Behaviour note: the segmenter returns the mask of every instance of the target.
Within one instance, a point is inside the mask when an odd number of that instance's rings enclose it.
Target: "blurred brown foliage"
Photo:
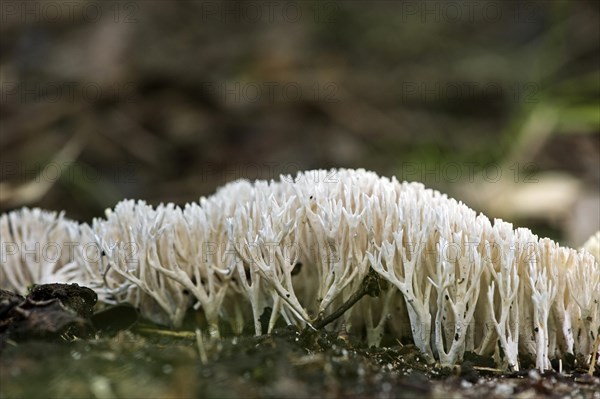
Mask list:
[[[72,219],[89,220],[124,198],[142,198],[152,203],[193,201],[234,178],[277,178],[279,174],[312,168],[362,167],[402,179],[419,180],[448,192],[481,210],[498,212],[471,191],[480,191],[473,177],[492,164],[519,183],[529,174],[563,170],[592,194],[591,209],[598,204],[599,157],[600,13],[597,1],[538,1],[508,2],[477,0],[472,2],[418,1],[164,1],[3,1],[0,26],[1,68],[0,204],[2,212],[23,205],[65,210]],[[449,175],[448,165],[459,165],[459,176]],[[598,215],[584,231],[598,229]],[[556,235],[566,228],[561,217]],[[484,175],[484,183],[499,183]],[[577,206],[572,198],[564,206]]]

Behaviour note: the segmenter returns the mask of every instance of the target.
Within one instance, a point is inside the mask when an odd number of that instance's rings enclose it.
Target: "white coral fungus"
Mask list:
[[[224,186],[215,194],[181,208],[172,204],[151,207],[142,201],[122,201],[102,219],[80,225],[55,214],[25,209],[1,215],[1,288],[23,292],[31,283],[76,282],[93,287],[105,303],[129,302],[137,306],[146,318],[178,327],[191,309],[201,310],[211,334],[218,337],[223,328],[239,335],[247,324],[258,334],[263,334],[262,314],[268,315],[267,333],[279,322],[314,327],[344,306],[376,271],[382,287],[377,297],[364,297],[327,327],[364,335],[370,345],[378,345],[385,331],[396,338],[410,338],[427,359],[449,366],[461,360],[466,350],[482,355],[494,355],[499,365],[518,370],[520,354],[532,354],[540,371],[551,367],[550,360],[568,354],[589,356],[600,327],[600,268],[597,260],[585,250],[576,251],[500,220],[491,221],[462,203],[417,183],[398,182],[365,170],[308,171],[274,181],[237,181]],[[587,246],[597,252],[597,238]],[[54,247],[54,257],[46,252]]]

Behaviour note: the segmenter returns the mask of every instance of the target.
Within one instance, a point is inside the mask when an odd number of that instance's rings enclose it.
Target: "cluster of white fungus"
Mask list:
[[[122,201],[102,219],[80,225],[54,213],[24,209],[0,216],[1,250],[0,288],[24,292],[31,283],[76,282],[96,289],[102,303],[132,303],[150,320],[179,327],[189,309],[201,310],[211,335],[217,337],[226,323],[234,334],[241,334],[245,325],[252,324],[256,335],[264,333],[261,316],[271,309],[267,333],[280,321],[302,327],[316,327],[364,289],[365,281],[377,273],[381,288],[378,297],[365,296],[326,327],[364,336],[369,345],[378,345],[385,333],[400,338],[410,337],[428,360],[452,366],[468,351],[494,356],[499,365],[518,370],[520,354],[532,354],[540,371],[551,367],[550,360],[568,354],[591,356],[600,325],[600,269],[597,257],[600,232],[585,245],[588,250],[573,250],[500,220],[492,221],[457,201],[418,183],[403,183],[362,170],[308,171],[274,181],[240,181],[228,184],[214,194],[182,208],[171,204],[152,207],[141,201]],[[54,250],[57,257],[43,253]]]
[[[64,213],[47,212],[39,209],[22,208],[21,210],[0,215],[0,288],[12,290],[23,294],[32,283],[45,284],[60,281],[76,282],[83,281],[83,271],[74,258],[75,248],[80,239],[79,224],[71,220],[64,218]]]

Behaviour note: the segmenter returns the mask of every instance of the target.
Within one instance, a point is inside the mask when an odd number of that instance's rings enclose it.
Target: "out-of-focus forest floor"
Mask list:
[[[361,167],[403,180],[416,180],[443,191],[491,217],[499,217],[577,247],[600,226],[600,5],[595,1],[470,2],[473,13],[462,7],[457,21],[442,0],[423,10],[418,2],[360,1],[336,2],[133,1],[111,2],[80,1],[56,2],[3,0],[0,28],[0,212],[28,205],[66,212],[69,218],[88,222],[124,198],[144,199],[151,203],[194,201],[234,178],[268,179],[310,168]],[[166,337],[139,324],[123,332],[70,342],[9,341],[0,355],[0,397],[208,397],[483,397],[599,397],[600,382],[574,363],[567,374],[502,373],[478,358],[451,370],[425,366],[410,343],[389,342],[387,349],[368,349],[351,337],[346,340],[318,332],[312,340],[298,342],[299,332],[282,327],[273,336],[232,338],[208,345],[208,362],[201,363],[193,336]],[[58,18],[45,4],[59,5]]]
[[[521,358],[522,365],[528,367],[524,372],[508,372],[496,369],[492,359],[467,354],[461,365],[449,368],[426,364],[413,345],[396,342],[380,348],[367,348],[362,341],[352,338],[343,339],[324,332],[300,332],[291,327],[274,330],[272,334],[258,337],[228,337],[204,344],[208,359],[202,363],[193,331],[174,333],[139,326],[111,337],[104,336],[67,343],[32,341],[10,345],[3,350],[0,362],[1,395],[7,398],[81,398],[85,397],[108,398],[193,398],[343,398],[350,397],[373,398],[482,398],[597,398],[600,391],[600,366],[596,367],[594,376],[588,375],[585,367],[565,360],[563,372],[551,371],[541,374],[533,368],[533,359]]]
[[[416,2],[283,2],[191,1],[71,2],[69,10],[56,1],[57,11],[40,1],[4,1],[0,32],[2,96],[0,150],[2,157],[0,206],[3,211],[25,205],[67,211],[67,216],[86,222],[124,198],[140,198],[153,203],[194,201],[233,178],[268,179],[310,168],[362,167],[405,180],[416,180],[442,190],[493,217],[500,217],[577,246],[599,227],[600,144],[598,94],[600,90],[600,14],[597,1],[473,2],[467,9],[431,1],[427,7]]]
[[[569,397],[597,398],[600,391],[600,363],[588,367],[589,358],[567,354],[551,361],[553,369],[541,374],[535,370],[536,359],[522,353],[519,357],[520,371],[499,368],[493,357],[466,352],[457,366],[445,367],[426,361],[409,337],[384,335],[382,345],[367,347],[364,337],[308,327],[301,330],[280,320],[269,334],[253,336],[254,327],[252,321],[243,327],[247,334],[232,336],[230,326],[221,322],[223,337],[213,337],[196,327],[203,316],[201,312],[189,312],[182,328],[177,331],[161,328],[139,320],[133,307],[122,304],[94,312],[97,296],[93,290],[74,284],[47,284],[34,286],[25,298],[0,289],[0,397],[46,398],[195,397],[213,398],[262,397],[270,398],[349,397],[381,398],[410,397],[442,398],[491,396],[495,398]],[[260,319],[264,333],[268,329],[271,309],[267,308]]]

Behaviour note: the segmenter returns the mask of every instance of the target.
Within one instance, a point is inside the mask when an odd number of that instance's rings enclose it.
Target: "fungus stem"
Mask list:
[[[590,367],[587,373],[591,376],[593,376],[593,374],[598,356],[598,352],[600,344],[600,334],[597,334],[593,347],[592,358],[591,357]]]
[[[208,356],[207,355],[201,330],[197,328],[195,331],[196,336],[196,340],[199,354],[200,360],[202,364],[207,364],[208,360]]]

